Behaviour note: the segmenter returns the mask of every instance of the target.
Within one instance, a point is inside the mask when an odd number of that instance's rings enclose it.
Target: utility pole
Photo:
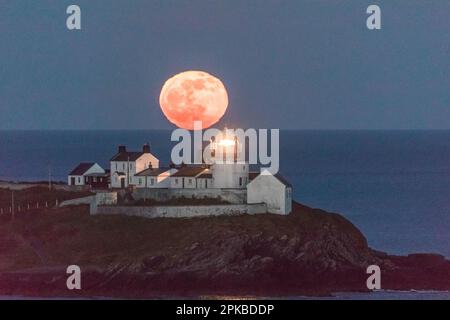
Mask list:
[[[48,181],[49,189],[50,191],[52,187],[51,174],[51,166],[49,162],[48,167]]]
[[[11,193],[11,208],[12,218],[13,220],[15,216],[14,207],[14,190],[12,190]]]

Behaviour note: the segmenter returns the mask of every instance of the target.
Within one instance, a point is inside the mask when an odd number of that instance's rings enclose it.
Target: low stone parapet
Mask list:
[[[213,216],[228,215],[253,214],[267,213],[267,209],[265,204],[230,204],[230,205],[180,206],[98,206],[95,212],[91,212],[91,214],[109,214],[113,215],[115,214],[153,218],[157,218],[166,217],[171,218]]]

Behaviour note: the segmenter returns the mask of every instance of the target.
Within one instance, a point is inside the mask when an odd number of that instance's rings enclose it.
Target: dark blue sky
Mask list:
[[[190,69],[204,70],[219,77],[227,88],[230,100],[229,108],[220,125],[251,127],[304,129],[450,129],[450,2],[445,0],[361,1],[240,0],[130,1],[95,0],[45,1],[0,0],[0,129],[151,129],[172,127],[161,113],[158,103],[159,91],[165,80],[173,74]],[[82,31],[66,30],[66,6],[75,3],[82,9]],[[370,32],[366,27],[366,7],[377,3],[382,9],[382,30]]]

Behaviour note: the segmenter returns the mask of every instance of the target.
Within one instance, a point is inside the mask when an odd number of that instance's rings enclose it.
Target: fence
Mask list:
[[[8,206],[4,207],[0,207],[0,216],[3,216],[5,214],[12,214],[13,216],[17,213],[18,213],[35,210],[37,209],[50,208],[55,208],[59,206],[59,201],[57,198],[54,202],[52,201],[48,201],[19,203],[13,203]]]

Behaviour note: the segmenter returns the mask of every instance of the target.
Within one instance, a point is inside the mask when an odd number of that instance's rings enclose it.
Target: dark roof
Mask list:
[[[280,174],[278,173],[272,176],[274,176],[278,180],[287,187],[292,187],[291,183]],[[259,170],[258,172],[249,172],[249,179],[250,181],[257,177],[260,173]]]
[[[125,151],[127,152],[122,152],[118,153],[111,158],[110,161],[135,161],[145,153],[141,152],[129,152]]]
[[[212,178],[212,174],[210,173],[203,173],[197,178],[205,178],[210,179]]]
[[[116,171],[112,174],[116,174],[117,172],[117,175],[121,176],[125,176],[125,173],[123,172]]]
[[[169,168],[148,168],[144,170],[137,173],[136,176],[157,176],[162,173],[167,171],[171,169]]]
[[[260,173],[259,171],[255,172],[249,172],[249,180],[252,180],[257,177]]]
[[[81,163],[70,172],[69,175],[75,175],[79,176],[82,175],[92,167],[95,163],[90,162],[88,163]]]
[[[276,175],[275,173],[275,177],[282,183],[287,187],[291,187],[292,189],[292,186],[290,182],[284,178],[281,174],[277,173]]]
[[[205,167],[197,166],[187,166],[179,169],[176,173],[171,176],[176,177],[195,177],[207,169]]]
[[[108,177],[110,175],[109,170],[108,172],[102,173],[94,173],[88,174],[85,176],[94,177]]]

